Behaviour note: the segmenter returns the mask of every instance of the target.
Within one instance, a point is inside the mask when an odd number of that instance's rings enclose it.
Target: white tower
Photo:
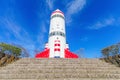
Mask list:
[[[49,36],[48,43],[46,43],[44,51],[41,52],[35,55],[37,56],[34,57],[39,58],[77,58],[79,57],[75,54],[71,52],[70,53],[69,46],[70,45],[66,44],[66,40],[65,25],[65,18],[63,12],[58,9],[54,11],[51,15],[50,23]]]
[[[50,58],[59,57],[57,58],[61,57],[59,58],[64,58],[64,50],[66,46],[66,42],[65,27],[65,19],[64,21],[65,18],[63,12],[58,9],[54,11],[51,15],[50,26],[49,35],[49,39],[48,44],[50,51],[49,55],[50,54],[49,58],[50,56]]]

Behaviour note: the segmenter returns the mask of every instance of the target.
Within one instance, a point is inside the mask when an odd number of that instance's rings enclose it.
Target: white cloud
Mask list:
[[[46,0],[46,2],[50,10],[52,10],[54,6],[54,1],[56,0]]]
[[[47,31],[45,24],[46,23],[42,23],[40,29],[41,27],[41,31],[44,33],[48,32]]]
[[[73,14],[79,12],[82,8],[83,10],[84,5],[86,4],[86,0],[73,0],[72,2],[68,4],[68,9],[67,13],[69,14]]]
[[[25,40],[22,38],[28,38],[29,36],[27,32],[28,31],[24,31],[26,30],[22,28],[22,27],[15,23],[15,21],[8,17],[4,17],[2,20],[2,24],[5,25],[3,27],[5,28],[7,36],[8,34],[12,34],[16,39],[21,40]]]
[[[2,41],[6,42],[12,44],[10,43],[20,45],[24,47],[26,49],[28,49],[26,50],[30,53],[31,57],[34,57],[34,51],[36,48],[36,44],[35,46],[36,42],[35,43],[34,39],[32,39],[30,34],[23,28],[25,27],[22,27],[18,24],[17,24],[15,20],[9,16],[10,17],[6,16],[7,17],[3,17],[1,21],[0,19],[0,21],[3,26],[0,26],[3,28],[0,28],[4,30],[4,31],[3,35],[5,35],[5,36],[1,36]],[[13,38],[14,36],[14,40]]]
[[[0,37],[2,42],[7,42],[7,43],[20,45],[26,49],[27,49],[27,51],[31,54],[33,54],[33,52],[36,46],[35,43],[34,39],[31,38],[31,34],[28,33],[27,30],[26,31],[23,25],[22,27],[19,23],[18,25],[15,15],[15,14],[14,10],[15,12],[14,7],[15,1],[13,0],[9,2],[7,2],[13,5],[11,6],[7,6],[9,7],[5,10],[6,14],[5,12],[4,16],[0,16],[1,20],[0,18],[0,29],[2,30],[1,34],[2,34]],[[34,55],[30,56],[33,57],[34,57]]]
[[[108,26],[114,26],[112,25],[116,26],[120,25],[119,20],[119,19],[112,17],[104,19],[98,21],[92,25],[87,28],[92,29],[93,29],[97,30]]]
[[[40,25],[39,33],[38,33],[37,37],[37,41],[39,44],[40,45],[39,48],[42,49],[44,48],[45,42],[46,41],[45,38],[46,40],[45,35],[47,33],[47,29],[45,23],[46,22],[42,22]]]
[[[43,49],[44,48],[44,44],[46,40],[45,35],[47,33],[46,26],[45,27],[46,23],[42,23],[41,22],[40,27],[39,31],[38,29],[39,33],[35,35],[34,34],[34,38],[32,33],[32,35],[28,32],[27,31],[24,27],[17,23],[17,20],[16,20],[14,11],[12,7],[11,6],[8,10],[9,13],[6,13],[5,16],[2,16],[0,21],[0,25],[2,24],[2,26],[0,26],[0,30],[1,29],[5,30],[4,31],[3,35],[6,35],[4,36],[0,36],[0,39],[2,39],[2,41],[6,42],[11,44],[12,43],[20,45],[27,49],[27,50],[31,55],[31,57],[34,57],[35,55],[34,49],[35,50],[37,49],[39,51]],[[53,0],[51,3],[50,0],[47,0],[49,4],[49,8],[52,9],[53,7]]]
[[[76,13],[77,13],[83,9],[86,3],[86,0],[73,0],[72,2],[68,3],[67,8],[67,12],[66,13],[67,21],[66,19],[67,23],[68,23],[72,21],[71,16]]]

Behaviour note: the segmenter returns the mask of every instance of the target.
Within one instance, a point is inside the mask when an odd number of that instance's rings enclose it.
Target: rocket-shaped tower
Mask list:
[[[79,57],[75,54],[69,51],[69,47],[67,43],[66,45],[66,40],[65,25],[65,20],[64,13],[58,9],[54,11],[51,15],[50,26],[48,43],[46,43],[44,51],[37,54],[36,55],[35,57],[38,58],[77,58]]]

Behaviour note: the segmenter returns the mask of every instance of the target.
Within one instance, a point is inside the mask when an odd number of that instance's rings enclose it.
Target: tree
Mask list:
[[[84,58],[84,56],[85,52],[84,54],[85,50],[84,48],[81,48],[76,51],[74,52],[77,53],[80,58]]]
[[[22,57],[29,57],[30,55],[26,49],[22,47],[20,47],[22,51],[21,56]]]
[[[119,51],[118,49],[118,54],[120,54],[120,42],[118,43],[117,44],[118,47]]]
[[[21,48],[19,48],[15,46],[8,44],[4,43],[0,43],[0,48],[2,53],[5,53],[13,55],[17,57],[21,55]]]
[[[102,53],[104,57],[108,57],[109,55],[109,48],[108,47],[103,49],[102,48],[101,53]]]
[[[105,58],[106,57],[113,56],[120,53],[120,43],[116,44],[115,44],[108,47],[102,49],[101,52]]]
[[[13,45],[20,48],[21,49],[21,53],[20,57],[29,57],[30,55],[26,49],[20,45],[12,43],[14,44],[11,45]]]

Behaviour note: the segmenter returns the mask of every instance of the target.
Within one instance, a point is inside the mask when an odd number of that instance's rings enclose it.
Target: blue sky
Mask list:
[[[64,12],[66,19],[66,33],[67,43],[69,43],[70,49],[71,51],[76,53],[77,54],[83,56],[81,57],[92,58],[101,57],[101,55],[100,50],[105,47],[109,46],[116,43],[120,42],[120,0],[60,0],[62,1],[56,0],[0,0],[0,42],[5,42],[11,44],[15,44],[20,45],[26,48],[30,54],[30,57],[34,57],[36,49],[38,51],[42,51],[44,48],[44,44],[48,41],[48,37],[50,17],[51,13],[58,8],[59,9]],[[81,52],[82,54],[79,53]]]

